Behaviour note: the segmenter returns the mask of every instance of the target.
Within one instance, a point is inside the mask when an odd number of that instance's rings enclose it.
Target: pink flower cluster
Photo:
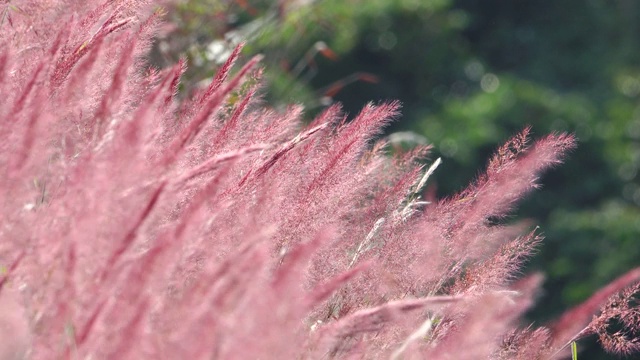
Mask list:
[[[493,221],[508,214],[520,198],[536,187],[537,174],[559,162],[575,144],[571,135],[553,134],[531,144],[526,129],[499,149],[482,175],[464,191],[450,198],[427,203],[421,196],[439,162],[423,167],[428,146],[390,157],[385,139],[374,141],[386,123],[398,116],[398,103],[369,104],[351,121],[334,105],[303,127],[298,106],[279,113],[263,104],[257,95],[260,85],[259,58],[253,58],[231,76],[232,67],[240,55],[240,45],[209,84],[185,101],[175,98],[186,62],[164,70],[153,69],[145,59],[163,14],[148,1],[3,0],[0,4],[0,205],[0,358],[189,359],[344,358],[523,359],[564,357],[571,342],[587,334],[598,334],[607,348],[623,354],[638,350],[638,312],[634,298],[640,269],[632,270],[550,325],[537,328],[522,325],[522,314],[531,306],[542,276],[521,276],[520,269],[542,238],[524,224],[506,225]],[[606,333],[607,323],[617,316],[623,319],[626,331]]]

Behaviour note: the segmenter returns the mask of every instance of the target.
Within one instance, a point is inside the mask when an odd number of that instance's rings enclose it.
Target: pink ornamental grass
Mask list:
[[[426,169],[421,163],[428,146],[389,158],[384,139],[374,142],[384,125],[398,116],[398,103],[369,104],[350,122],[337,106],[328,108],[308,126],[302,126],[299,106],[279,113],[262,104],[256,96],[260,82],[259,57],[250,60],[230,78],[231,70],[241,51],[238,46],[207,88],[180,102],[175,97],[185,62],[165,71],[152,68],[144,61],[163,12],[149,12],[150,1],[4,1],[0,6],[0,135],[0,164],[5,171],[0,180],[1,225],[0,230],[0,356],[4,359],[94,358],[141,359],[326,358],[541,359],[566,357],[568,343],[588,334],[597,334],[609,351],[627,354],[638,350],[638,313],[635,297],[640,270],[632,270],[550,325],[536,328],[523,324],[522,315],[531,305],[542,276],[521,277],[522,264],[542,239],[524,224],[496,225],[488,220],[506,216],[520,198],[536,187],[538,173],[557,164],[575,142],[568,134],[551,135],[531,144],[527,129],[499,149],[482,175],[462,193],[430,204],[420,197],[439,160]],[[608,322],[622,317],[625,330],[607,334]]]

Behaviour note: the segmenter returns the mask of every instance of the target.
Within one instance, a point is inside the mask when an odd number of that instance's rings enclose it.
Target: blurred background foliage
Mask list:
[[[399,98],[404,105],[402,118],[388,132],[413,132],[408,141],[427,141],[435,146],[433,157],[442,156],[445,163],[436,172],[437,191],[440,196],[450,195],[470,182],[497,146],[529,124],[538,136],[558,130],[576,133],[580,145],[563,166],[543,176],[544,189],[525,201],[514,218],[533,218],[546,236],[546,242],[530,267],[547,273],[546,290],[530,317],[541,322],[577,303],[627,269],[640,265],[640,188],[638,173],[640,158],[640,2],[629,0],[500,1],[496,0],[295,0],[284,1],[236,0],[184,0],[171,7],[168,15],[176,26],[158,43],[154,58],[158,65],[173,63],[186,52],[188,58],[190,83],[208,80],[238,41],[247,40],[245,55],[265,53],[266,101],[277,108],[293,102],[304,104],[309,118],[333,102],[341,102],[348,113],[355,114],[367,102]]]

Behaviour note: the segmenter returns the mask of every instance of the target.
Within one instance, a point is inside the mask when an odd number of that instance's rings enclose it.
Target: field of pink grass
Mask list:
[[[639,350],[640,314],[636,302],[640,269],[631,270],[552,323],[530,326],[521,316],[533,304],[543,276],[522,274],[522,265],[543,239],[529,224],[495,224],[512,211],[517,201],[534,189],[539,173],[558,164],[576,142],[570,134],[552,134],[534,142],[527,127],[496,151],[482,174],[466,190],[448,198],[427,202],[421,196],[440,160],[430,159],[428,146],[392,156],[381,133],[384,126],[399,115],[399,103],[369,104],[349,122],[338,106],[329,107],[310,124],[303,125],[299,106],[276,112],[260,100],[260,58],[247,59],[232,71],[243,47],[239,45],[208,86],[182,100],[176,98],[185,61],[167,69],[153,69],[145,59],[164,13],[151,1],[0,0],[0,268],[0,359],[379,359],[548,359],[568,357],[571,342],[595,334],[608,351],[626,355]],[[612,320],[621,326],[611,333]]]

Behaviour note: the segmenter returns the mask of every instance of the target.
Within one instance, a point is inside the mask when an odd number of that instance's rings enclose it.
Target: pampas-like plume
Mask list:
[[[399,103],[369,104],[351,122],[333,105],[304,128],[297,106],[280,113],[259,103],[259,57],[250,60],[233,75],[232,66],[241,59],[241,43],[206,88],[183,101],[176,97],[185,61],[168,70],[151,69],[144,60],[162,11],[150,12],[148,1],[75,2],[52,0],[43,2],[23,1],[9,22],[0,23],[0,167],[5,170],[0,178],[0,321],[3,325],[0,344],[4,358],[226,359],[231,358],[424,358],[447,359],[559,357],[565,343],[587,333],[598,333],[609,349],[625,353],[637,349],[637,339],[602,333],[608,319],[621,314],[608,298],[639,279],[635,269],[547,328],[519,328],[518,319],[531,303],[541,277],[519,279],[522,264],[542,239],[524,225],[493,225],[488,219],[507,215],[521,197],[536,187],[538,173],[558,163],[575,142],[569,134],[554,134],[529,145],[528,128],[501,147],[480,178],[460,194],[432,203],[422,201],[422,192],[440,159],[425,171],[419,160],[429,151],[427,146],[393,157],[386,155],[386,140],[372,142],[387,122],[398,116]],[[606,309],[589,325],[588,318],[603,304]],[[621,295],[628,305],[637,286]],[[623,312],[636,315],[629,304]]]

